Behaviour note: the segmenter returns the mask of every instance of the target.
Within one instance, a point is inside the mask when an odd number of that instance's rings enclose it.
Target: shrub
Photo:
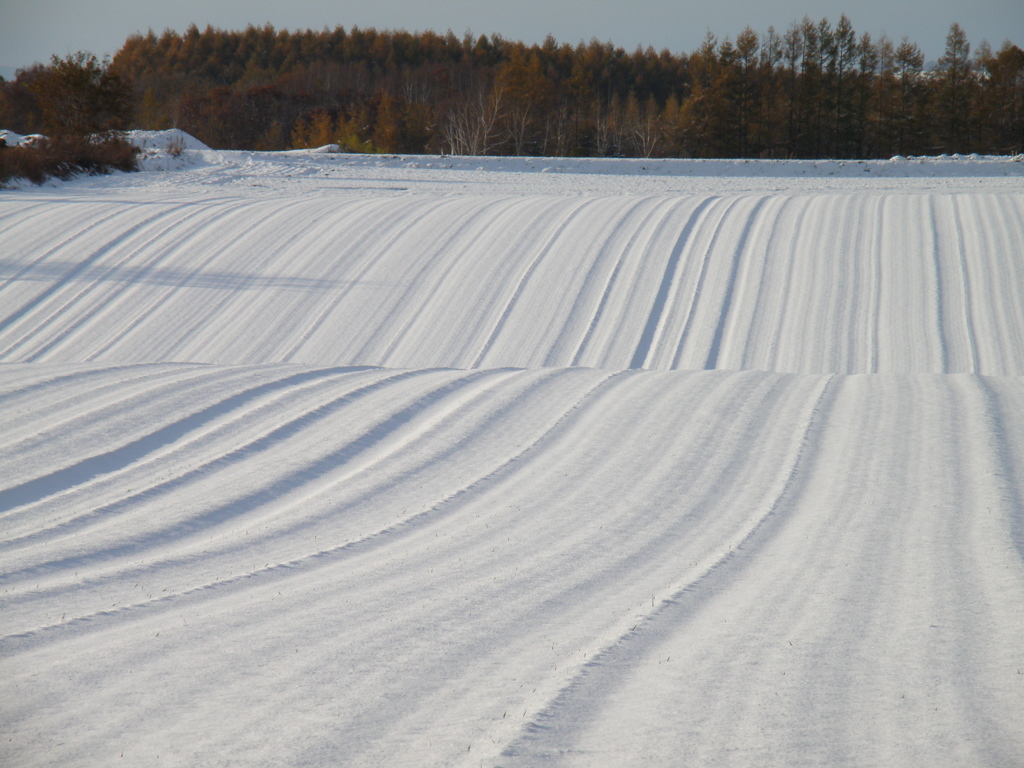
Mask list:
[[[185,141],[183,137],[179,135],[173,135],[168,141],[166,149],[167,154],[172,157],[177,158],[181,156],[185,149]]]
[[[51,135],[65,134],[86,135],[104,131],[124,129],[128,126],[131,114],[131,85],[110,70],[107,60],[100,61],[91,53],[79,51],[64,58],[53,56],[50,65],[38,71],[28,87],[35,96],[42,113],[45,132]]]
[[[25,146],[11,147],[0,149],[0,184],[4,184],[13,179],[24,178],[39,185],[49,177],[66,179],[79,174],[106,174],[115,170],[133,171],[138,169],[139,150],[120,133],[108,133],[88,137],[68,135],[43,140],[30,147]]]

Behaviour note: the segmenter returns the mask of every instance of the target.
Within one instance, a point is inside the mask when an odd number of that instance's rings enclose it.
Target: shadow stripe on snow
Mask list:
[[[9,315],[0,320],[0,333],[19,320],[44,301],[91,267],[117,246],[156,221],[190,206],[187,204],[182,204],[153,215],[130,227],[103,244],[43,291],[27,300],[23,305]],[[63,241],[38,259],[33,264],[42,261],[65,245],[82,236],[81,231]],[[82,232],[95,228],[105,221],[113,218],[125,209],[120,209],[101,220],[85,228]],[[21,275],[17,275],[12,279],[16,280]]]
[[[599,294],[600,298],[583,335],[575,345],[575,351],[568,365],[572,367],[576,366],[584,343],[591,334],[601,308],[606,302],[606,296],[620,268],[626,249],[614,250],[613,245],[616,233],[637,216],[641,216],[641,223],[648,221],[658,207],[666,205],[665,201],[649,197],[635,199],[615,217],[608,219],[613,225],[604,239],[597,241],[598,248],[587,269],[585,278],[581,280],[573,298],[573,302],[562,323],[560,331],[546,353],[542,367],[557,367],[564,364],[565,354],[562,348],[572,348],[572,329],[576,318],[581,315],[585,307],[589,304],[602,274],[606,274],[604,288]],[[610,270],[605,267],[607,261],[615,264]],[[653,208],[641,214],[649,204]]]
[[[186,599],[204,596],[217,597],[243,588],[252,578],[288,579],[334,563],[340,558],[362,554],[390,544],[392,538],[441,515],[451,514],[458,505],[489,482],[502,477],[514,469],[525,456],[541,450],[561,430],[567,428],[570,418],[611,383],[621,380],[627,371],[606,373],[594,382],[533,440],[484,475],[471,480],[442,498],[428,509],[410,515],[352,541],[348,541],[286,561],[240,573],[232,577],[209,582],[174,593],[101,611],[73,617],[69,620],[21,631],[16,631],[0,636],[0,658],[12,656],[64,638],[72,632],[109,629],[113,623],[130,622],[144,612],[156,611]],[[482,369],[435,389],[416,403],[435,397],[440,393],[496,373],[517,374],[517,369]],[[92,585],[111,579],[140,578],[148,570],[166,565],[165,559],[89,580]],[[397,380],[393,377],[370,386],[375,387]],[[412,409],[408,407],[395,416],[391,421]],[[40,593],[34,591],[30,599],[37,599]],[[93,623],[101,620],[104,624],[97,626]],[[406,377],[417,372],[405,372]],[[508,377],[501,377],[496,384]]]
[[[582,201],[573,207],[553,231],[520,278],[488,338],[475,360],[470,367],[475,368],[481,367],[484,359],[490,351],[499,336],[520,299],[526,285],[542,261],[551,251],[557,241],[569,224],[581,210],[595,202],[591,199]]]
[[[760,211],[769,198],[761,197],[748,214],[740,239],[736,245],[730,270],[730,274],[719,317],[704,368],[709,371],[717,368],[720,349],[733,301],[733,297],[743,255]]]
[[[198,514],[142,535],[133,536],[131,540],[86,554],[37,563],[4,574],[6,582],[30,574],[46,573],[143,552],[156,543],[166,545],[167,541],[192,535],[213,525],[219,525],[278,500],[311,483],[310,478],[319,478],[330,470],[349,463],[369,450],[386,442],[391,435],[429,409],[435,403],[458,390],[468,388],[474,398],[515,373],[517,369],[487,369],[468,373],[430,390],[371,430],[282,479]],[[322,419],[357,400],[379,391],[396,382],[437,372],[444,369],[425,369],[400,372],[348,393],[230,453],[211,462],[236,461],[275,444],[304,428],[310,421]],[[168,493],[208,470],[207,466],[89,513],[90,517],[102,516],[127,507],[141,498],[156,493]],[[392,454],[397,447],[349,469],[342,478],[329,481],[326,488],[332,487]],[[479,379],[496,378],[481,389],[473,386]],[[441,418],[464,404],[462,399],[443,413]],[[320,488],[309,492],[301,501],[317,495],[326,489]],[[292,500],[283,509],[289,509],[299,502]],[[398,446],[415,440],[422,431]],[[274,514],[283,512],[279,507]]]
[[[369,369],[368,367],[343,367],[304,372],[246,390],[116,449],[83,460],[73,465],[10,488],[0,491],[0,514],[21,506],[36,502],[92,480],[100,476],[121,470],[162,447],[178,440],[213,419],[271,392],[320,378]]]
[[[243,207],[242,203],[219,210],[203,207],[198,207],[173,220],[114,264],[105,267],[82,289],[20,339],[3,351],[2,355],[7,356],[31,340],[69,310],[77,309],[81,302],[90,300],[90,294],[101,293],[100,299],[92,299],[92,305],[73,319],[63,322],[60,330],[53,334],[24,358],[24,362],[36,362],[45,354],[98,315],[110,311],[110,307],[144,275],[154,269],[205,228],[218,223],[228,214]],[[128,280],[111,288],[108,276],[115,275],[133,261],[139,256],[144,261],[134,280]],[[213,220],[192,224],[191,220],[212,210],[217,210]],[[159,243],[153,256],[148,253],[149,247]],[[171,238],[169,233],[179,229],[184,231]]]
[[[718,198],[708,197],[700,202],[694,209],[679,235],[668,260],[663,277],[630,365],[630,369],[644,369],[658,327],[661,321],[669,291],[674,281],[677,268],[683,251],[698,223],[702,221],[705,210]]]
[[[628,673],[632,663],[644,656],[649,646],[656,644],[662,635],[680,622],[685,622],[691,606],[687,599],[716,578],[728,578],[748,561],[740,555],[760,540],[773,537],[785,519],[774,519],[780,506],[794,492],[793,481],[810,452],[807,447],[816,428],[821,426],[820,412],[828,409],[838,395],[839,387],[833,386],[839,378],[834,374],[825,377],[792,450],[792,458],[784,464],[786,471],[780,478],[781,487],[737,535],[699,567],[699,573],[669,595],[659,600],[640,619],[629,618],[623,632],[582,663],[569,681],[546,706],[539,710],[501,754],[501,766],[531,765],[571,751],[574,731],[583,728],[588,714],[600,708],[602,697],[597,694],[615,684],[616,679]],[[567,728],[560,728],[558,722],[562,709],[572,712]]]

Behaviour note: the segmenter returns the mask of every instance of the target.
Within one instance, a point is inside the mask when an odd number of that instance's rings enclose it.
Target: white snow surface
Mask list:
[[[0,192],[0,765],[11,766],[631,766],[1020,766],[1024,756],[1024,164],[1009,158],[931,158],[862,163],[366,157],[327,152],[257,153],[188,148],[173,164],[150,152],[145,171]]]
[[[29,145],[40,139],[47,138],[41,134],[22,135],[7,129],[0,129],[0,139],[3,139],[7,147],[16,147],[22,144]]]
[[[140,149],[147,150],[167,151],[172,148],[184,150],[209,150],[208,146],[193,136],[178,128],[165,130],[134,130],[127,133],[127,138]]]

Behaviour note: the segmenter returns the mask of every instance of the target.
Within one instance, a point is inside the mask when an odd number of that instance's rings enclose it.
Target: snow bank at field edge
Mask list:
[[[780,160],[758,159],[708,159],[576,158],[422,155],[371,155],[325,152],[326,147],[315,150],[303,150],[304,154],[316,153],[326,159],[333,158],[347,165],[378,167],[430,168],[460,171],[619,175],[715,177],[848,177],[853,178],[898,177],[1024,176],[1024,155],[1008,156],[946,155],[919,157],[896,156],[888,160]]]
[[[207,161],[224,166],[243,165],[261,161],[284,162],[289,164],[338,165],[379,169],[422,169],[463,172],[572,174],[618,176],[807,178],[839,177],[867,179],[878,178],[1024,177],[1024,155],[1007,156],[953,155],[910,157],[896,156],[887,160],[826,160],[584,158],[392,154],[365,154],[340,152],[335,144],[316,148],[284,151],[211,150],[203,155]]]

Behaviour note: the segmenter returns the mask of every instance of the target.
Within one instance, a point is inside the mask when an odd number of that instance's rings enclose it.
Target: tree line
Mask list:
[[[127,126],[131,116],[131,87],[91,54],[80,52],[61,59],[54,56],[49,67],[35,67],[27,78],[23,72],[13,84],[6,84],[0,78],[0,125],[16,132],[33,133],[44,131],[49,135],[41,140],[37,137],[27,145],[8,147],[5,138],[0,138],[0,188],[13,179],[27,179],[38,184],[51,177],[66,178],[81,174],[102,174],[114,170],[129,171],[138,169],[139,150],[118,130]]]
[[[131,36],[109,62],[84,61],[100,67],[91,80],[105,79],[107,105],[101,109],[104,128],[184,129],[214,148],[279,150],[336,143],[348,151],[420,153],[590,156],[790,158],[865,158],[944,153],[1016,154],[1024,150],[1024,51],[1008,41],[996,50],[984,42],[973,51],[962,27],[951,25],[942,57],[929,69],[917,44],[858,34],[845,14],[835,23],[805,18],[783,32],[743,30],[734,40],[708,34],[697,51],[681,55],[649,48],[628,52],[610,43],[559,44],[552,36],[536,46],[485,36],[348,29],[292,32],[265,26],[230,32],[210,27]],[[53,120],[53,71],[73,57],[19,71],[14,81],[0,83],[0,124],[22,133],[45,130]]]

